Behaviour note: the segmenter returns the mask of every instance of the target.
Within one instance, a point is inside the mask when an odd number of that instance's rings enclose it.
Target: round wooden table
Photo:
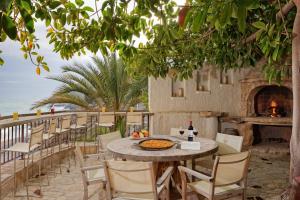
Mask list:
[[[128,160],[139,161],[167,162],[174,161],[180,161],[191,160],[202,157],[210,155],[216,152],[218,148],[217,144],[214,140],[203,138],[196,137],[193,141],[199,141],[201,145],[200,150],[183,150],[175,146],[172,148],[166,150],[156,151],[150,151],[144,150],[140,148],[136,145],[140,140],[133,140],[129,138],[123,138],[112,142],[107,145],[107,149],[113,154],[115,158],[119,158]],[[163,138],[170,139],[174,141],[186,141],[186,138],[170,136],[166,135],[154,135],[153,138]]]
[[[112,142],[107,145],[107,149],[113,154],[114,158],[137,161],[144,161],[153,162],[156,169],[156,176],[159,177],[167,167],[171,165],[177,168],[178,165],[180,165],[180,161],[192,160],[192,169],[196,168],[195,167],[195,159],[207,156],[217,152],[218,148],[217,144],[214,140],[203,138],[195,137],[194,141],[200,141],[200,150],[183,150],[177,147],[178,145],[166,150],[156,151],[150,151],[144,150],[140,148],[136,145],[140,140],[133,140],[129,138],[124,138],[116,140]],[[164,138],[179,142],[182,141],[187,141],[187,138],[164,135],[153,135],[152,138]],[[179,192],[180,190],[180,176],[178,170],[176,169],[173,175],[173,179]]]

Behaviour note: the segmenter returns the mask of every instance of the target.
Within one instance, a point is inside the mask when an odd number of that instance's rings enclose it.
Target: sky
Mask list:
[[[80,56],[75,56],[69,60],[64,60],[60,58],[59,54],[53,53],[52,50],[52,45],[49,45],[46,36],[46,28],[43,23],[39,22],[35,24],[35,35],[39,40],[40,48],[39,52],[43,55],[50,68],[50,72],[49,73],[43,70],[39,77],[35,72],[35,66],[28,60],[24,59],[18,43],[8,39],[4,42],[0,43],[0,49],[2,50],[1,57],[5,62],[4,66],[0,66],[0,116],[9,115],[13,112],[26,113],[31,112],[35,112],[35,110],[31,111],[30,108],[34,102],[50,96],[53,91],[59,86],[58,82],[51,80],[45,78],[48,76],[56,75],[61,73],[61,66],[77,62],[84,63],[88,62],[93,54],[88,52],[87,55]],[[176,0],[179,5],[184,5],[184,0]]]
[[[94,55],[90,53],[81,57],[76,56],[70,60],[64,60],[60,58],[59,54],[53,53],[52,50],[52,45],[49,45],[46,37],[46,29],[42,23],[36,23],[36,35],[39,40],[40,48],[39,52],[43,55],[50,68],[50,72],[47,72],[41,69],[41,74],[39,77],[35,72],[35,66],[28,60],[24,59],[18,43],[8,39],[4,43],[0,43],[0,49],[3,51],[1,55],[5,62],[3,66],[0,69],[0,113],[2,116],[11,114],[13,112],[26,113],[30,112],[30,108],[33,103],[44,98],[49,97],[54,90],[59,86],[58,82],[45,78],[48,76],[57,75],[61,73],[61,66],[70,64],[76,61],[84,63],[90,61],[90,57]]]

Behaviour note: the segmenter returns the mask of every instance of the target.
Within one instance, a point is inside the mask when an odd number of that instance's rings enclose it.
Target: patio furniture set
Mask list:
[[[199,149],[181,149],[180,144],[187,141],[187,129],[184,134],[178,134],[180,129],[172,128],[170,135],[151,135],[150,139],[164,139],[174,141],[176,145],[168,149],[152,151],[145,150],[137,145],[146,139],[137,140],[131,137],[122,138],[119,131],[109,133],[99,136],[99,152],[100,156],[99,165],[93,166],[87,166],[79,147],[76,148],[75,153],[80,165],[84,188],[84,200],[88,199],[98,192],[94,191],[89,195],[88,185],[97,184],[105,189],[107,199],[170,199],[170,192],[171,188],[177,190],[184,200],[185,200],[191,195],[201,195],[209,199],[222,199],[234,196],[239,196],[245,200],[246,183],[250,156],[250,151],[241,152],[242,148],[243,137],[218,133],[215,141],[210,139],[195,137],[193,140],[201,145]],[[201,171],[197,170],[199,167]]]
[[[63,159],[67,156],[59,156],[58,163],[56,159],[53,155],[57,154],[75,147],[75,142],[77,141],[79,132],[84,132],[84,149],[85,147],[88,119],[87,113],[78,113],[76,116],[76,121],[72,120],[73,114],[68,114],[57,117],[58,116],[49,117],[48,121],[38,121],[31,126],[28,130],[28,137],[23,139],[23,141],[15,143],[7,148],[1,148],[0,161],[2,161],[1,155],[7,153],[13,154],[13,177],[14,181],[13,192],[13,197],[21,196],[25,196],[28,200],[30,196],[37,197],[34,195],[30,195],[28,191],[28,186],[38,186],[41,192],[42,180],[42,176],[45,175],[47,179],[47,183],[49,186],[49,179],[48,175],[52,173],[56,174],[55,168],[59,167],[60,174],[62,172],[62,168],[66,167],[68,171],[70,167],[70,158],[73,151],[68,151],[68,166],[63,165]],[[101,127],[111,130],[114,125],[115,127],[115,113],[111,112],[106,112],[104,113],[98,113],[98,121],[95,123],[97,131]],[[26,188],[26,194],[17,194],[17,167],[16,162],[23,159],[23,172],[24,185]],[[133,112],[126,115],[127,126],[142,126],[142,112]],[[37,185],[31,181],[31,177],[38,177],[39,181],[38,185]],[[37,164],[38,166],[38,170],[34,170],[33,164]],[[0,184],[0,199],[2,195],[2,188]],[[0,181],[1,179],[1,164],[0,166]],[[20,138],[15,138],[16,142]],[[48,170],[45,172],[41,169]]]

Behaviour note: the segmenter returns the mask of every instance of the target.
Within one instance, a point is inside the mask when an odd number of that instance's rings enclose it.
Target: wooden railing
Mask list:
[[[95,124],[98,120],[99,112],[89,112],[77,111],[75,112],[61,112],[53,114],[47,113],[42,113],[42,115],[38,116],[35,114],[26,114],[20,115],[18,120],[14,120],[11,116],[0,117],[0,142],[1,140],[0,150],[2,154],[0,163],[5,163],[11,161],[13,158],[13,153],[8,152],[1,151],[19,142],[26,142],[30,136],[30,132],[31,128],[44,123],[46,128],[46,130],[49,125],[51,118],[57,118],[60,125],[61,119],[65,116],[72,116],[72,123],[76,123],[76,114],[81,113],[87,113],[88,118],[87,129],[87,134],[94,135],[96,134]],[[147,112],[143,112],[143,127],[149,128],[150,121],[150,117],[152,113]],[[126,117],[126,112],[115,112],[115,116]],[[86,136],[81,138],[87,138]]]

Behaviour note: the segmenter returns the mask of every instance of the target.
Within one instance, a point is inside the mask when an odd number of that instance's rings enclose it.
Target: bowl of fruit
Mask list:
[[[149,137],[149,131],[145,130],[140,130],[142,131],[136,131],[132,132],[131,137],[130,135],[130,139],[136,140],[143,139]]]

